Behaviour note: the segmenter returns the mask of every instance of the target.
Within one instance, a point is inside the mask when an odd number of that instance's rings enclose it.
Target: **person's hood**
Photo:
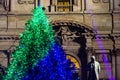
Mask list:
[[[95,56],[91,56],[91,60],[92,58],[95,62]]]

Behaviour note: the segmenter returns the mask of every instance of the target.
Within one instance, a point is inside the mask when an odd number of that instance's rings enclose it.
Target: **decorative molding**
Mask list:
[[[101,1],[99,0],[92,0],[93,3],[99,3]]]
[[[111,34],[110,36],[114,38],[115,39],[120,39],[120,34]]]
[[[3,41],[8,40],[19,40],[21,39],[17,36],[0,36],[0,41],[3,40]]]
[[[102,0],[103,3],[109,3],[109,0]]]
[[[93,39],[101,39],[105,40],[106,39],[110,39],[110,36],[107,34],[102,35],[104,34],[94,34],[93,37]]]
[[[4,10],[5,11],[10,11],[10,0],[0,0],[0,9]]]
[[[77,31],[71,31],[71,29],[67,26],[62,26],[60,27],[59,27],[57,31],[55,29],[56,33],[56,34],[58,37],[59,38],[62,40],[62,44],[68,46],[69,45],[73,45],[74,47],[74,45],[69,43],[70,41],[71,43],[74,39],[79,37],[81,35],[76,35],[77,33]],[[75,43],[74,42],[74,44],[75,44]],[[76,45],[77,45],[77,44],[76,43]]]
[[[91,36],[92,37],[93,36],[92,40],[93,39],[105,39],[103,40],[108,39],[114,39],[112,38],[116,39],[120,39],[120,34],[100,34],[88,35],[86,34],[87,37]]]
[[[34,4],[34,0],[30,1],[26,0],[17,0],[18,4]]]
[[[34,4],[34,0],[32,1],[28,1],[29,4]]]
[[[85,25],[80,24],[72,21],[56,21],[51,23],[53,27],[54,26],[71,26],[76,27],[81,29],[82,32],[82,30],[85,31],[85,33],[93,33],[93,29],[89,27],[88,27]]]
[[[85,38],[91,38],[91,40],[94,36],[94,34],[92,33],[83,33],[81,34],[85,36]]]
[[[18,4],[24,4],[26,1],[17,0]]]

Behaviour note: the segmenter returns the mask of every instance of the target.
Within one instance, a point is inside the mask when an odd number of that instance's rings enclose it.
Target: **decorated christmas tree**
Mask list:
[[[20,34],[20,40],[19,44],[16,49],[12,54],[12,60],[6,72],[6,74],[3,79],[4,80],[74,80],[73,77],[73,72],[72,72],[74,68],[70,67],[71,62],[70,61],[66,59],[66,56],[62,48],[55,39],[55,34],[51,27],[47,18],[44,11],[43,11],[42,7],[38,7],[33,10],[33,14],[31,19],[27,21],[24,32]]]

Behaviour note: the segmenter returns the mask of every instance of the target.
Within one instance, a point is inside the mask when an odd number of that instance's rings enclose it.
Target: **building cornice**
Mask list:
[[[16,40],[20,40],[19,36],[0,36],[0,41],[7,41],[5,40],[9,41],[8,40],[10,41],[13,40],[11,41]]]
[[[90,38],[94,40],[95,39],[101,39],[102,40],[115,38],[113,39],[120,39],[120,33],[116,34],[100,34],[88,33],[83,33],[83,36],[84,34],[86,38]]]

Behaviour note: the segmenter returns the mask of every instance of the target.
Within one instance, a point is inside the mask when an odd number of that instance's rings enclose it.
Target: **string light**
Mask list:
[[[60,46],[58,44],[54,43],[53,44],[52,49],[49,51],[47,56],[41,60],[38,61],[37,65],[33,68],[29,68],[29,69],[26,76],[23,78],[21,79],[24,80],[44,80],[42,79],[47,80],[73,80],[73,75],[72,71],[74,70],[74,66],[73,68],[70,68],[70,61],[66,59],[66,56],[64,52]]]
[[[12,59],[13,59],[10,65],[7,70],[6,74],[3,79],[4,80],[44,80],[42,79],[49,80],[73,80],[72,73],[70,66],[70,62],[66,59],[65,53],[63,52],[61,47],[57,45],[54,39],[54,33],[51,26],[50,27],[49,22],[44,12],[43,10],[42,12],[42,7],[38,6],[37,8],[33,10],[33,15],[31,19],[27,21],[25,29],[25,32],[24,32],[20,34],[20,40],[19,44],[16,49],[12,54]],[[50,79],[47,79],[48,78]]]

